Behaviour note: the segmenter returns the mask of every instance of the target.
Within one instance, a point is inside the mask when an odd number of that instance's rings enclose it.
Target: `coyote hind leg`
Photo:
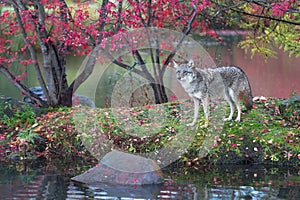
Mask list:
[[[234,103],[234,101],[231,97],[228,91],[226,91],[225,94],[225,99],[228,103],[230,106],[230,115],[226,118],[224,118],[224,121],[228,121],[232,120],[232,119],[234,112],[235,108]]]
[[[186,125],[189,126],[194,126],[198,118],[199,112],[199,108],[200,100],[196,98],[193,98],[194,104],[194,115],[193,122]]]
[[[238,113],[236,118],[235,121],[238,122],[241,120],[241,109],[240,100],[238,94],[234,93],[233,90],[229,89],[229,94],[231,99],[232,99],[235,104],[237,108],[237,111]]]
[[[238,122],[241,120],[241,109],[240,100],[238,99],[237,98],[236,105],[238,113],[237,117],[236,117],[235,121]]]
[[[206,128],[208,126],[209,116],[209,98],[207,95],[203,100],[202,98],[202,103],[203,107],[205,120],[204,125],[201,126],[201,128]]]

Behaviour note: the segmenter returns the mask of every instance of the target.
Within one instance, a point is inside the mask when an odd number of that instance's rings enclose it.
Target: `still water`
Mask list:
[[[164,172],[166,180],[162,185],[141,186],[121,186],[101,184],[87,185],[76,182],[70,180],[71,175],[63,175],[55,170],[50,170],[46,168],[32,169],[29,167],[10,165],[0,165],[0,199],[21,199],[25,200],[34,199],[71,199],[104,199],[115,200],[152,199],[165,200],[169,199],[192,200],[204,199],[217,200],[221,199],[244,200],[268,200],[266,199],[275,200],[285,199],[292,200],[300,200],[300,168],[284,167],[242,166],[223,166],[199,169],[188,172],[178,172],[170,169]]]

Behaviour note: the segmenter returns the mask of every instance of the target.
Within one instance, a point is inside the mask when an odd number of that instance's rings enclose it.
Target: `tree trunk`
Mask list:
[[[152,89],[154,93],[155,101],[156,104],[160,104],[168,102],[168,98],[165,90],[165,87],[162,85],[154,83],[152,83],[150,84]]]
[[[59,103],[60,105],[70,107],[72,106],[72,99],[73,93],[71,89],[70,91],[70,88],[66,90],[63,90],[65,91],[60,93],[59,101],[60,99]]]
[[[43,52],[43,57],[44,61],[43,65],[45,73],[47,85],[47,91],[49,95],[49,99],[47,99],[48,104],[55,107],[60,105],[69,107],[72,106],[72,102],[73,86],[69,87],[68,84],[66,77],[65,68],[66,68],[65,64],[64,55],[59,55],[57,52],[56,47],[52,45],[48,45],[48,51],[44,53]],[[45,90],[44,93],[45,95]]]

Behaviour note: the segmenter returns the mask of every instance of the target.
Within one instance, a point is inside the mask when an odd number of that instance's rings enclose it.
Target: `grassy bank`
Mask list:
[[[74,160],[74,158],[83,158],[90,161],[96,162],[94,158],[100,159],[112,149],[118,149],[127,152],[149,156],[162,165],[166,165],[172,161],[178,160],[173,164],[197,168],[204,165],[217,164],[262,164],[285,165],[300,165],[300,150],[299,139],[300,135],[299,113],[290,110],[287,114],[282,112],[281,106],[283,100],[261,98],[256,101],[252,110],[242,116],[242,122],[222,122],[223,115],[230,113],[227,104],[220,103],[212,106],[211,118],[209,127],[204,129],[200,128],[204,120],[199,120],[199,124],[194,127],[186,127],[186,123],[191,121],[193,113],[191,101],[172,102],[161,105],[150,105],[141,107],[129,108],[92,109],[85,107],[50,109],[38,117],[30,107],[17,108],[9,117],[5,111],[8,107],[1,107],[2,117],[0,121],[0,160],[32,160],[43,157],[47,159],[60,158],[67,160]]]

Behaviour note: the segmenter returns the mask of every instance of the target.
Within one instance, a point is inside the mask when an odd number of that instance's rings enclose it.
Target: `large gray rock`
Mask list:
[[[72,97],[73,106],[76,105],[88,106],[88,107],[95,108],[96,106],[94,101],[88,97],[83,95],[75,94],[73,98]]]
[[[118,151],[112,151],[104,156],[98,165],[92,168],[80,175],[73,177],[72,180],[81,182],[89,184],[96,183],[124,184],[129,185],[140,185],[155,184],[159,184],[163,182],[163,176],[161,171],[157,164],[153,160],[131,154]]]

